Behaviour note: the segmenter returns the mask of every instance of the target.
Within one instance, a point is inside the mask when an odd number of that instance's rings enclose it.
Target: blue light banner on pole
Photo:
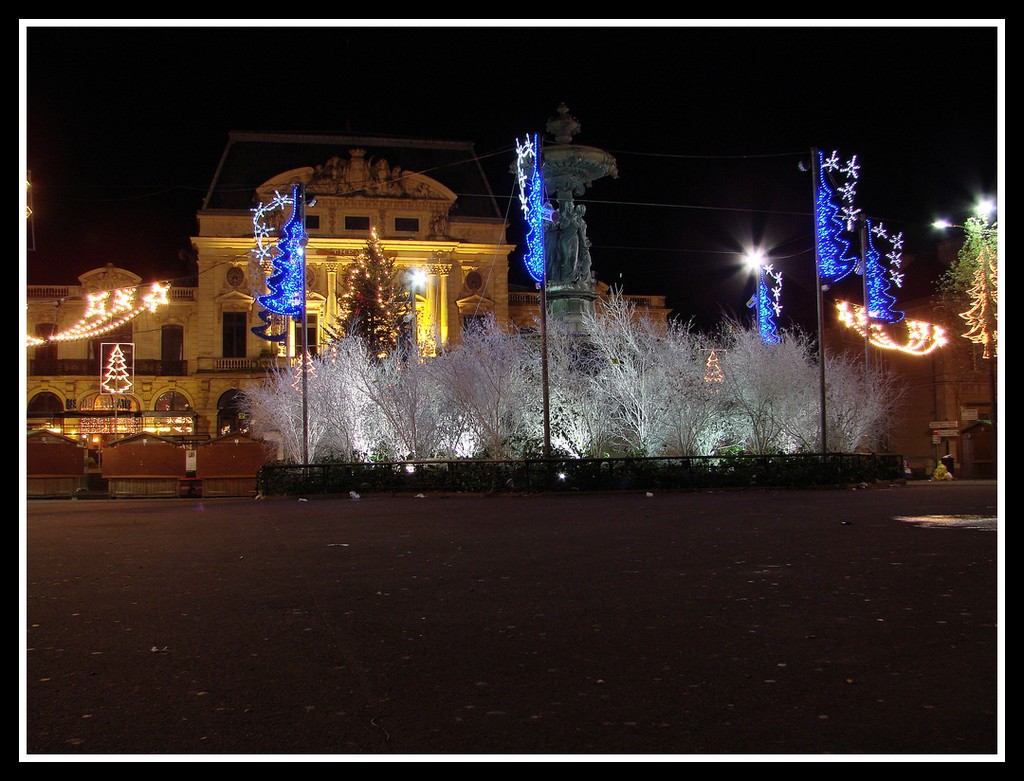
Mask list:
[[[782,310],[781,301],[782,279],[781,272],[775,272],[772,265],[758,267],[758,277],[757,290],[754,297],[748,302],[748,306],[755,308],[759,333],[763,342],[767,344],[777,344],[781,342],[781,337],[778,332],[776,319]],[[770,278],[774,284],[770,288],[767,284],[766,276]]]
[[[301,315],[304,307],[305,249],[308,239],[305,230],[305,199],[301,185],[294,185],[290,201],[292,208],[291,216],[281,229],[281,234],[271,253],[272,272],[267,279],[268,293],[255,298],[264,309],[258,314],[265,324],[251,328],[254,334],[270,341],[283,341],[286,337],[286,332],[271,334],[267,330],[272,326],[273,315],[297,317]],[[289,199],[278,197],[275,201],[276,206],[287,203]]]
[[[904,312],[892,309],[897,299],[889,293],[890,280],[884,266],[880,263],[881,253],[874,246],[873,235],[879,232],[872,228],[870,218],[866,222],[866,241],[867,245],[865,253],[865,287],[867,300],[866,304],[869,319],[890,323],[898,323],[904,318]]]
[[[521,205],[527,225],[526,245],[527,251],[524,260],[525,268],[535,282],[541,282],[545,279],[544,220],[550,217],[551,209],[544,204],[544,186],[541,170],[539,140],[535,133],[532,137],[527,137],[521,145],[517,139],[517,172]]]
[[[835,191],[827,180],[826,172],[838,167],[835,155],[826,159],[823,152],[819,151],[815,195],[816,240],[818,245],[819,267],[819,274],[821,281],[831,283],[841,280],[856,268],[857,260],[849,255],[850,243],[840,235],[848,228],[848,223],[835,200]]]

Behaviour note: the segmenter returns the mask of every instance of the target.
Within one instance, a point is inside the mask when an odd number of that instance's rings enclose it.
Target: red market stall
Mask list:
[[[181,482],[186,474],[186,450],[180,443],[149,433],[142,432],[110,443],[104,450],[102,462],[102,477],[107,480],[110,498],[129,497],[178,497]]]
[[[256,494],[256,479],[260,468],[270,460],[270,450],[265,443],[239,434],[229,434],[201,444],[196,449],[196,459],[195,476],[200,482],[203,497],[230,496],[250,496]]]
[[[71,497],[86,487],[86,462],[88,451],[75,440],[44,429],[28,432],[26,446],[26,497],[31,498],[48,498]]]

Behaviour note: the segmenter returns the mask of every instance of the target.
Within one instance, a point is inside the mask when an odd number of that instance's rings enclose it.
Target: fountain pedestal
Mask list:
[[[554,138],[554,143],[544,146],[542,172],[547,188],[556,194],[556,209],[553,220],[545,225],[545,261],[546,297],[550,316],[568,324],[570,329],[580,333],[585,316],[593,313],[597,294],[596,281],[591,268],[590,242],[587,237],[584,205],[574,203],[573,197],[582,195],[593,182],[605,176],[618,177],[616,160],[604,150],[571,143],[572,138],[580,129],[579,123],[569,115],[563,103],[558,110],[558,116],[548,121],[546,129]]]

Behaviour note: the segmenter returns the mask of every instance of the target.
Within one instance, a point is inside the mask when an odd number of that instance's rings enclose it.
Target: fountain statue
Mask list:
[[[586,209],[584,205],[575,203],[573,197],[582,195],[593,182],[605,176],[618,177],[616,161],[611,155],[597,148],[572,144],[572,138],[581,130],[578,121],[570,116],[564,103],[558,107],[558,115],[547,122],[546,129],[555,141],[544,146],[542,158],[542,173],[548,191],[556,195],[556,207],[550,222],[545,223],[545,266],[547,303],[550,315],[579,326],[585,313],[593,311],[594,301],[597,297],[596,282],[591,266],[590,244],[585,219]]]

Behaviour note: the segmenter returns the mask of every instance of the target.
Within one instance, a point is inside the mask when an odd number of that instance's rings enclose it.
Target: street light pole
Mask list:
[[[863,301],[865,321],[864,342],[865,372],[865,382],[870,383],[870,343],[871,321],[871,303],[869,299],[867,243],[867,231],[865,219],[861,218],[859,224],[860,259],[863,291]]]
[[[309,436],[308,429],[308,369],[307,365],[308,349],[307,267],[306,252],[306,246],[308,242],[305,226],[305,191],[304,184],[299,183],[293,208],[297,212],[301,233],[299,252],[302,258],[301,267],[302,280],[301,289],[301,369],[303,440],[303,464],[305,469],[309,462],[308,449]]]
[[[823,290],[820,272],[820,252],[817,219],[817,205],[818,199],[817,192],[820,174],[819,149],[811,148],[812,195],[814,230],[814,249],[815,283],[817,315],[817,329],[819,372],[820,446],[820,450],[823,456],[827,451],[827,437],[826,426],[827,422],[825,369],[826,359],[824,343],[824,323]]]
[[[546,272],[546,262],[541,281],[538,283],[540,294],[541,361],[542,383],[543,429],[543,457],[548,460],[551,456],[550,433],[550,413],[548,363],[547,332]]]

